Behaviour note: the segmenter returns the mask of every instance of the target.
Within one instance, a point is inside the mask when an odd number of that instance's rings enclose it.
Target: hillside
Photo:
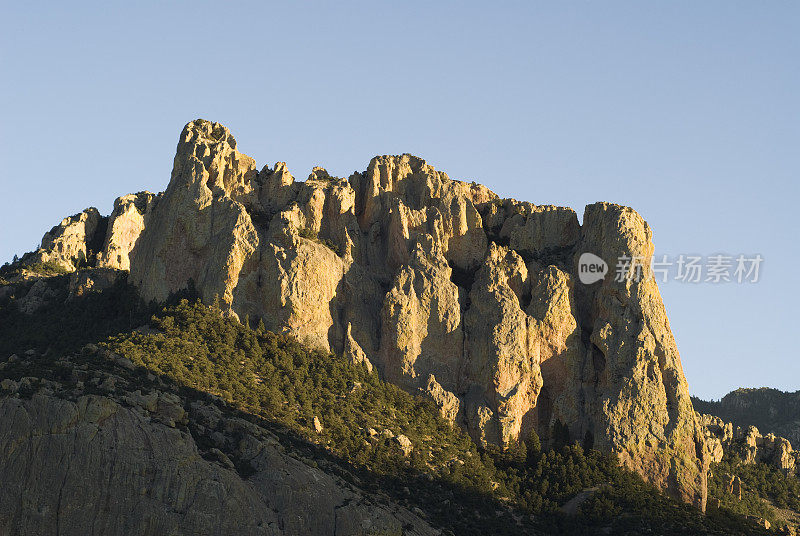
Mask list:
[[[458,427],[447,421],[429,399],[410,395],[347,358],[306,348],[291,338],[223,317],[218,306],[207,306],[175,296],[166,307],[141,303],[123,278],[112,287],[68,299],[70,276],[63,275],[15,286],[0,307],[0,401],[4,422],[0,470],[5,498],[0,501],[0,527],[4,532],[25,534],[81,534],[83,519],[112,532],[187,534],[202,526],[204,533],[237,534],[437,534],[602,533],[609,530],[616,534],[760,534],[757,525],[723,506],[711,508],[707,515],[663,496],[634,473],[622,469],[614,458],[569,441],[566,431],[553,430],[560,444],[543,450],[535,434],[504,451],[490,445],[481,449]],[[32,316],[18,311],[15,301],[35,284],[49,286],[51,299]],[[586,490],[591,490],[566,516],[559,508]],[[23,469],[32,463],[41,468],[34,476]],[[48,484],[62,481],[58,493]],[[24,498],[22,502],[8,500],[10,494]]]
[[[762,387],[763,388],[741,388],[727,394],[720,401],[706,401],[693,397],[692,401],[696,410],[700,412],[714,415],[743,428],[750,426],[755,426],[764,434],[771,433],[788,439],[794,445],[800,444],[800,391],[794,392],[784,392],[774,389]]]

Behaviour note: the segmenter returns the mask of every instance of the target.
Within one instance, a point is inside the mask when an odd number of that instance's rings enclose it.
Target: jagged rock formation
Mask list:
[[[591,252],[612,262],[624,256],[645,260],[642,266],[631,266],[630,270],[641,270],[640,278],[623,278],[607,277],[600,284],[578,286],[579,320],[586,350],[581,368],[580,382],[567,382],[571,389],[583,382],[578,401],[585,400],[583,409],[595,427],[592,431],[595,445],[618,453],[624,463],[685,500],[691,500],[695,491],[705,489],[708,460],[705,454],[702,434],[695,417],[679,356],[660,295],[649,264],[653,254],[652,233],[646,222],[633,209],[604,203],[587,206],[584,215],[581,242],[576,253]]]
[[[86,370],[74,363],[73,378],[67,384],[28,376],[20,381],[5,379],[0,386],[0,411],[7,426],[0,428],[0,533],[26,535],[56,534],[81,536],[87,534],[332,535],[410,534],[432,536],[439,533],[410,511],[393,503],[378,504],[357,488],[311,463],[291,456],[279,438],[270,431],[232,414],[216,401],[188,400],[168,390],[153,388],[131,390],[121,377],[111,373]],[[133,368],[132,364],[117,356],[121,366]]]
[[[730,450],[739,454],[745,463],[763,462],[776,467],[787,473],[794,473],[800,459],[800,453],[793,450],[789,440],[770,433],[763,436],[755,426],[750,426],[742,428],[715,416],[697,413],[697,417],[703,425],[706,438],[706,446],[713,462],[721,461],[726,451]]]
[[[705,507],[708,456],[658,290],[646,261],[653,253],[651,229],[633,209],[601,202],[585,208],[582,226],[574,210],[502,199],[482,185],[456,181],[412,155],[374,157],[365,171],[342,180],[316,167],[305,182],[296,182],[282,162],[258,171],[253,159],[237,151],[235,138],[220,124],[199,120],[189,123],[181,133],[170,183],[163,194],[119,198],[98,264],[118,268],[130,267],[130,278],[146,300],[161,300],[192,283],[206,302],[218,299],[223,310],[240,318],[262,319],[269,330],[289,333],[308,345],[345,354],[376,368],[383,377],[413,392],[427,392],[439,405],[443,414],[466,427],[476,441],[507,444],[535,431],[546,441],[558,420],[567,426],[571,438],[617,454],[623,463],[678,498]],[[615,281],[613,274],[589,287],[576,281],[577,260],[584,251],[596,254],[613,266],[621,255],[645,259],[641,280]]]
[[[153,207],[157,201],[157,197],[147,191],[134,194],[126,195],[115,200],[114,209],[109,218],[108,229],[104,241],[102,250],[98,256],[97,262],[98,266],[122,270],[130,270],[130,255],[143,229]]]
[[[40,247],[35,253],[31,261],[42,263],[51,263],[68,271],[74,270],[82,263],[87,262],[98,227],[103,227],[104,220],[96,208],[91,207],[78,214],[63,219],[60,224],[55,226],[43,236]],[[101,236],[105,231],[100,229]]]

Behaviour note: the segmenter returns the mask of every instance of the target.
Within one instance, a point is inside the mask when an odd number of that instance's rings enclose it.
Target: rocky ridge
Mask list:
[[[576,261],[583,252],[595,253],[612,265],[622,255],[647,259],[653,254],[652,231],[633,209],[607,203],[587,205],[581,225],[574,210],[502,199],[482,185],[456,181],[412,155],[373,157],[366,170],[343,180],[316,167],[305,182],[296,182],[283,162],[257,170],[255,160],[239,152],[233,135],[221,124],[199,120],[189,123],[181,134],[169,184],[162,194],[141,193],[119,198],[107,222],[93,209],[63,221],[44,238],[36,258],[72,269],[96,250],[96,266],[130,270],[130,278],[145,300],[161,300],[192,283],[206,303],[217,299],[229,315],[263,320],[269,330],[290,334],[312,347],[343,353],[378,370],[383,377],[412,392],[426,392],[439,404],[442,414],[466,427],[476,441],[508,445],[535,430],[546,442],[555,423],[566,424],[571,438],[617,454],[623,463],[678,498],[704,508],[709,458],[704,431],[693,409],[677,351],[658,290],[645,262],[641,279],[617,281],[611,276],[590,286],[577,282]]]
[[[776,389],[766,388],[741,388],[727,394],[718,401],[709,401],[693,398],[693,405],[700,413],[716,415],[736,426],[746,428],[751,425],[755,426],[760,430],[784,437],[796,446],[800,441],[800,392],[784,392]]]

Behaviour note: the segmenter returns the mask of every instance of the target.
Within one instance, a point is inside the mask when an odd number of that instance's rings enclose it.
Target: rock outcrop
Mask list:
[[[794,451],[789,440],[770,433],[763,436],[755,426],[742,427],[736,426],[717,417],[698,413],[697,417],[702,424],[706,438],[706,446],[713,462],[721,461],[725,453],[729,451],[739,455],[745,463],[763,462],[773,466],[789,474],[795,473],[800,457],[800,452]]]
[[[703,433],[693,411],[679,356],[648,261],[653,252],[651,229],[633,209],[605,203],[586,206],[582,226],[572,209],[502,199],[482,185],[457,181],[412,155],[374,157],[365,170],[343,180],[315,167],[305,182],[296,182],[283,162],[257,170],[254,160],[238,151],[234,136],[221,124],[200,120],[189,123],[181,133],[170,182],[164,194],[127,196],[117,200],[99,264],[124,269],[129,262],[131,279],[145,300],[162,300],[192,284],[205,302],[218,301],[226,314],[263,321],[269,330],[287,333],[320,350],[342,352],[411,392],[427,392],[447,417],[467,428],[476,441],[508,445],[535,431],[544,441],[551,441],[551,429],[566,426],[571,439],[617,454],[622,462],[677,497],[704,507],[708,457]],[[616,280],[613,273],[591,286],[577,280],[578,258],[589,251],[613,266],[622,255],[644,260],[641,280]]]
[[[253,178],[257,175],[254,160],[238,152],[234,138],[220,125],[196,120],[185,128],[181,136],[169,186],[150,214],[148,224],[134,247],[131,262],[131,279],[140,289],[144,299],[164,300],[173,292],[185,288],[191,279],[205,300],[211,300],[216,296],[230,306],[245,258],[256,250],[258,239],[254,226],[241,201],[253,197]]]
[[[618,453],[623,463],[684,500],[704,504],[708,459],[705,454],[704,437],[695,416],[676,346],[649,262],[653,254],[652,233],[646,222],[633,209],[605,203],[597,203],[586,208],[582,227],[583,235],[575,255],[590,252],[611,263],[624,257],[642,260],[630,266],[631,272],[616,278],[613,273],[599,283],[581,286],[578,294],[579,316],[586,351],[579,399],[589,401],[584,406],[589,418],[577,421],[588,424],[595,446]]]
[[[34,263],[47,263],[57,266],[66,271],[72,271],[82,264],[86,264],[91,250],[91,246],[99,227],[101,227],[104,220],[96,208],[91,207],[78,214],[65,218],[43,236],[40,247],[34,254],[30,261]],[[93,252],[97,254],[97,249]]]
[[[126,195],[115,200],[114,209],[109,219],[107,232],[105,237],[102,251],[99,253],[97,261],[98,266],[122,270],[130,270],[130,253],[134,248],[149,216],[157,200],[156,196],[148,192],[141,192],[136,194]]]

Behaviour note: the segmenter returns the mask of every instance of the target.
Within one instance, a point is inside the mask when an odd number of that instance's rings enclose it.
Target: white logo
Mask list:
[[[604,260],[596,255],[588,252],[581,254],[578,263],[578,272],[579,280],[584,284],[589,285],[594,283],[603,279],[608,272],[608,266]]]

